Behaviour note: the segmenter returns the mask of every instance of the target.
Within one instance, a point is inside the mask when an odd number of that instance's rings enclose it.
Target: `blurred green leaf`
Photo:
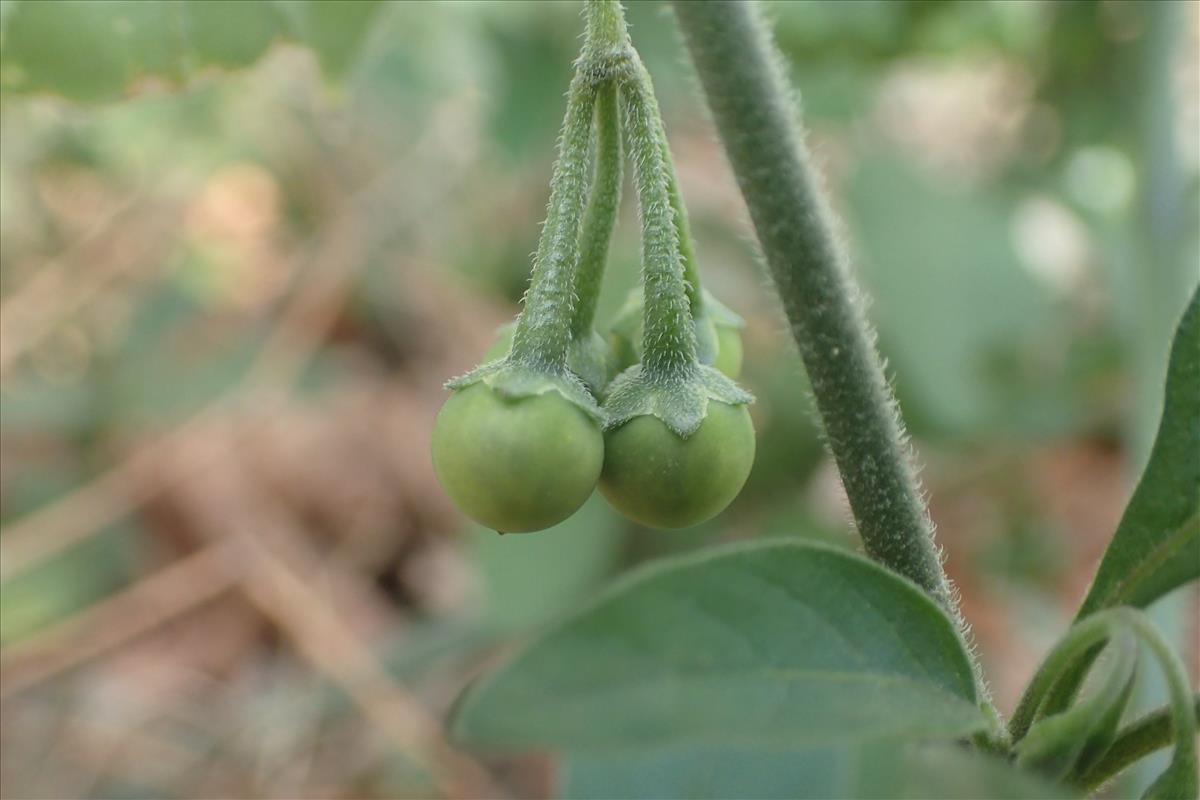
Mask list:
[[[485,52],[489,65],[475,80],[483,80],[491,145],[512,165],[531,159],[540,164],[539,170],[548,169],[561,119],[563,98],[571,77],[571,65],[577,53],[578,37],[582,33],[581,4],[570,3],[518,2],[514,0],[501,6],[484,5],[476,20],[478,34],[472,43]]]
[[[808,379],[793,353],[785,349],[779,349],[747,364],[746,383],[754,388],[757,400],[751,410],[758,436],[758,447],[753,468],[742,495],[761,503],[775,501],[782,497],[791,496],[810,478],[825,456]]]
[[[1177,330],[1168,365],[1163,414],[1150,459],[1102,561],[1094,581],[1080,609],[1079,618],[1104,608],[1125,605],[1143,607],[1180,585],[1200,577],[1200,287],[1193,294]]]
[[[51,384],[43,381],[27,381],[0,389],[0,431],[11,432],[34,430],[51,431],[61,435],[82,435],[91,430],[99,421],[96,408],[94,386],[75,384],[64,386]]]
[[[703,800],[749,796],[761,800],[894,797],[918,800],[985,798],[989,800],[1061,800],[1072,795],[1071,790],[1018,770],[1004,761],[949,745],[907,747],[901,742],[883,742],[860,746],[850,745],[781,750],[713,745],[570,758],[561,771],[561,795],[569,800],[603,800],[617,797],[633,800],[680,797]]]
[[[48,561],[34,570],[18,576],[0,587],[0,645],[6,646],[43,629],[115,592],[132,578],[137,568],[136,545],[144,534],[134,523],[124,523],[92,536],[81,544]]]
[[[481,574],[486,597],[485,604],[489,624],[500,631],[521,631],[560,617],[577,603],[616,567],[624,524],[596,493],[576,514],[562,523],[536,535],[501,535],[474,525],[469,540],[474,562]]]
[[[894,370],[902,407],[914,430],[961,434],[985,431],[1054,430],[1073,418],[1069,394],[1054,383],[1058,369],[1024,372],[1022,363],[1045,349],[1036,343],[1049,339],[1056,311],[1049,295],[1019,263],[1010,235],[1011,205],[993,195],[971,195],[947,190],[895,154],[869,157],[856,170],[850,185],[854,234],[862,252],[861,271],[872,297],[871,316],[880,330],[881,345]]]
[[[78,101],[108,101],[128,95],[141,82],[152,80],[175,86],[211,67],[236,68],[252,64],[277,40],[286,39],[311,46],[329,75],[344,73],[364,40],[383,0],[355,0],[335,3],[316,0],[179,0],[171,3],[164,0],[13,0],[0,19],[0,85],[6,91],[56,93]]]
[[[547,634],[467,693],[453,722],[457,736],[468,743],[515,748],[541,746],[570,751],[725,740],[779,747],[896,735],[916,737],[956,737],[982,729],[987,723],[977,706],[970,662],[950,619],[918,588],[861,557],[815,545],[773,543],[737,546],[655,564],[621,580],[597,602]]]
[[[339,0],[333,3],[326,0],[274,0],[288,20],[290,31],[297,40],[312,47],[325,73],[335,77],[344,74],[354,63],[372,29],[384,0]]]

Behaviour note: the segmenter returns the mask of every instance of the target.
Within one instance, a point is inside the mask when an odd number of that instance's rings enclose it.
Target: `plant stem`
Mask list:
[[[564,371],[572,332],[580,240],[580,227],[590,176],[589,141],[598,88],[613,77],[615,67],[625,56],[628,40],[622,9],[617,0],[588,0],[585,9],[586,24],[585,39],[568,95],[568,102],[559,143],[559,155],[554,167],[548,211],[535,256],[530,287],[514,333],[510,359],[514,362],[553,372]]]
[[[575,276],[579,239],[578,235],[589,178],[589,139],[597,88],[582,69],[578,69],[572,82],[559,145],[559,156],[554,167],[548,211],[535,256],[530,288],[514,334],[510,359],[515,362],[555,372],[565,369],[574,304]]]
[[[663,146],[664,136],[650,79],[637,56],[633,53],[634,66],[620,84],[622,104],[625,112],[627,145],[633,164],[642,224],[644,307],[643,368],[649,376],[668,378],[686,375],[696,364],[696,339],[688,302],[679,247],[679,236],[671,203]]]
[[[1102,758],[1080,778],[1078,785],[1088,793],[1099,787],[1133,763],[1150,754],[1171,744],[1173,740],[1173,709],[1165,706],[1128,725],[1118,733],[1113,743]],[[1200,694],[1193,694],[1193,715],[1200,726]]]
[[[623,11],[619,0],[586,0],[585,7],[586,25],[585,42],[581,56],[581,61],[592,73],[593,80],[599,81],[611,77],[610,70],[613,63],[624,59],[627,54],[629,40]]]
[[[918,584],[962,624],[942,566],[901,425],[869,328],[848,279],[846,250],[835,233],[834,218],[822,194],[796,119],[793,99],[765,25],[755,4],[728,0],[701,2],[675,0],[674,8],[811,381],[829,445],[836,460],[857,526],[869,556]]]
[[[622,156],[616,86],[610,79],[598,89],[596,105],[595,171],[593,176],[591,193],[580,232],[579,253],[575,290],[577,304],[571,330],[572,337],[576,339],[589,335],[592,330],[599,293],[620,202],[622,175]]]

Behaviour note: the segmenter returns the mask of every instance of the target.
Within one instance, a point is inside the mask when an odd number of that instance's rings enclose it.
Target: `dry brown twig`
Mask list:
[[[81,541],[159,494],[165,488],[164,471],[158,468],[164,454],[189,438],[192,434],[240,403],[263,404],[280,401],[283,391],[297,378],[310,356],[328,332],[353,285],[354,276],[378,241],[394,236],[394,232],[367,231],[375,242],[362,240],[359,220],[370,210],[393,200],[393,189],[402,178],[407,183],[421,166],[428,170],[438,161],[427,156],[458,123],[453,107],[430,127],[408,156],[352,193],[326,226],[298,251],[314,253],[306,270],[298,271],[297,287],[243,381],[172,430],[139,447],[136,452],[95,479],[47,505],[6,526],[5,536],[0,537],[0,583],[7,582]],[[401,215],[393,224],[417,223],[416,212],[407,220]]]
[[[479,797],[489,793],[487,772],[446,743],[440,724],[414,695],[392,680],[352,621],[379,620],[392,614],[356,576],[314,553],[288,512],[276,504],[228,450],[239,437],[210,433],[195,438],[168,461],[176,475],[160,475],[165,484],[179,487],[174,495],[207,543],[202,550],[158,571],[121,593],[6,651],[0,657],[0,697],[10,697],[103,654],[234,588],[240,589],[256,608],[281,629],[306,661],[347,695],[369,722],[396,750],[430,765],[439,791],[450,797]],[[204,464],[220,462],[225,466],[203,483],[184,480]],[[344,615],[336,609],[349,606],[354,612]]]
[[[168,203],[166,212],[161,211],[162,202],[153,211],[147,198],[134,198],[124,203],[97,222],[79,239],[70,245],[60,254],[39,267],[36,275],[0,303],[0,379],[4,376],[22,354],[27,352],[55,330],[60,321],[77,312],[101,294],[105,288],[121,277],[138,272],[158,260],[150,258],[176,228],[180,210],[175,204]],[[135,219],[141,231],[149,230],[150,235],[143,236],[136,251],[123,257],[102,260],[99,267],[83,268],[70,265],[86,256],[92,247],[120,231],[122,223]],[[147,225],[148,216],[154,223]]]
[[[3,692],[10,694],[81,664],[215,596],[236,583],[262,612],[283,630],[308,661],[349,695],[370,723],[399,751],[426,756],[439,789],[449,796],[479,797],[489,793],[487,772],[446,743],[439,723],[412,694],[392,680],[363,640],[327,600],[314,593],[314,576],[327,573],[292,532],[295,525],[260,493],[250,489],[231,494],[226,481],[226,503],[232,496],[258,511],[228,538],[229,519],[212,513],[211,477],[223,474],[212,466],[234,463],[227,452],[209,451],[189,460],[186,469],[167,469],[177,448],[236,408],[251,406],[261,415],[284,400],[284,390],[296,379],[333,324],[368,253],[386,237],[373,230],[369,242],[359,227],[364,210],[381,204],[401,178],[411,181],[414,170],[429,160],[424,151],[443,136],[442,126],[434,125],[409,157],[352,194],[307,249],[313,254],[276,326],[244,380],[183,424],[148,443],[99,478],[9,526],[0,542],[0,580],[7,581],[78,542],[171,487],[202,485],[201,519],[212,543],[206,549],[148,577],[131,588],[6,653]],[[92,641],[78,633],[93,626],[101,633]],[[362,583],[344,581],[362,593]],[[418,213],[407,221],[418,225]]]
[[[221,541],[178,561],[143,579],[129,588],[22,642],[4,649],[0,654],[0,698],[7,698],[100,655],[216,597],[234,587],[237,579],[233,544]]]
[[[167,485],[164,481],[168,473],[161,470],[162,457],[240,402],[279,402],[280,397],[264,398],[266,387],[290,385],[303,368],[306,357],[329,327],[349,290],[354,266],[361,262],[350,250],[356,240],[352,215],[344,215],[321,238],[318,251],[304,277],[313,274],[313,279],[302,282],[243,381],[179,426],[138,449],[132,456],[54,503],[8,526],[0,545],[0,582],[9,580],[80,541],[160,493]]]
[[[349,601],[357,610],[377,603],[353,575],[342,574],[336,562],[321,559],[306,543],[289,514],[256,485],[252,477],[235,466],[217,473],[201,488],[183,494],[182,501],[202,534],[214,543],[235,542],[239,550],[239,583],[246,596],[285,633],[302,656],[317,670],[345,692],[368,721],[401,753],[417,756],[430,765],[437,787],[445,796],[471,798],[485,796],[489,782],[486,772],[470,759],[454,750],[444,738],[440,722],[427,711],[422,702],[390,677],[348,617],[338,612],[338,600]],[[217,451],[227,447],[231,437],[210,437],[195,449]],[[324,578],[336,585],[337,595],[320,591]],[[204,459],[221,458],[218,452],[199,453]],[[183,473],[192,473],[186,461],[178,466]],[[234,466],[238,462],[227,455],[221,460]]]

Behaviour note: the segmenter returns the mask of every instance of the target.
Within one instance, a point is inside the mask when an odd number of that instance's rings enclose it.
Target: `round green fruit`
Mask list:
[[[595,488],[603,465],[604,444],[599,425],[583,410],[556,392],[514,399],[503,397],[481,381],[454,392],[438,414],[431,437],[434,469],[445,491],[462,511],[481,524],[503,533],[541,530],[567,519],[585,502]]]
[[[733,326],[717,323],[715,327],[717,342],[717,351],[713,366],[728,377],[736,379],[740,374],[743,361],[743,348],[740,330]]]
[[[726,508],[741,490],[750,472],[755,455],[755,434],[747,406],[710,401],[706,417],[696,431],[686,438],[681,437],[656,417],[648,415],[633,418],[606,434],[604,464],[599,488],[607,500],[624,515],[647,526],[659,528],[684,528],[707,521]]]

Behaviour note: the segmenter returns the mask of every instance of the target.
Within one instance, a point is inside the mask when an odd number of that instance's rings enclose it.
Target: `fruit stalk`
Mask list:
[[[661,136],[661,145],[668,186],[669,199],[678,236],[679,246],[683,267],[686,291],[692,317],[697,318],[703,314],[703,298],[689,219],[683,200],[673,159],[669,147],[661,117],[655,106],[655,122]],[[649,81],[648,73],[643,80]]]
[[[581,64],[593,73],[593,79],[602,80],[610,77],[614,63],[623,60],[629,47],[629,39],[623,10],[618,0],[586,0],[585,7],[586,28],[584,45],[581,55]]]
[[[632,161],[642,223],[644,305],[643,368],[649,375],[668,377],[685,375],[696,365],[696,341],[684,277],[676,219],[670,196],[668,175],[664,157],[664,135],[648,73],[634,53],[634,67],[619,86],[625,114],[627,145]]]
[[[622,177],[622,156],[619,119],[615,84],[609,79],[598,91],[596,106],[595,170],[592,181],[592,188],[580,234],[576,287],[577,304],[571,328],[572,338],[587,336],[592,331],[597,303],[613,230],[615,226],[620,201]]]
[[[589,138],[596,98],[596,84],[584,69],[577,69],[569,91],[567,108],[559,144],[559,155],[554,167],[548,211],[535,254],[530,287],[515,330],[510,358],[513,362],[552,372],[562,372],[565,368],[574,310],[576,264],[579,250],[579,229],[589,182]]]

